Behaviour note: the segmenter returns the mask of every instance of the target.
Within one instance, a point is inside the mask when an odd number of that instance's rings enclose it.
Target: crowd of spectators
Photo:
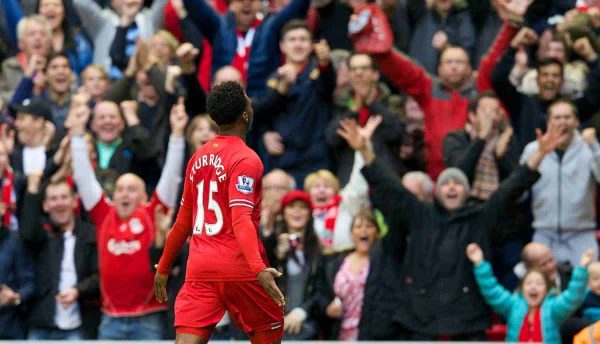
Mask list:
[[[0,339],[121,339],[144,340],[173,338],[173,303],[186,275],[186,246],[171,272],[168,304],[157,303],[153,294],[154,271],[178,208],[186,162],[193,152],[220,133],[206,110],[206,95],[214,84],[234,80],[244,86],[256,115],[246,141],[260,156],[265,168],[259,232],[271,265],[284,273],[278,282],[286,299],[284,340],[499,340],[588,343],[600,338],[600,266],[598,254],[600,151],[600,0],[110,0],[0,0]],[[212,333],[215,339],[245,338],[227,313]]]

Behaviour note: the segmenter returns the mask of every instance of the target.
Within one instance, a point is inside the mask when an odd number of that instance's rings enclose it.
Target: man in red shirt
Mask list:
[[[263,166],[258,156],[245,143],[245,137],[253,119],[251,102],[240,85],[234,82],[223,82],[212,89],[207,98],[207,109],[213,119],[219,126],[220,134],[201,147],[190,159],[184,178],[184,191],[177,219],[167,239],[162,257],[158,265],[154,286],[157,299],[161,302],[166,301],[166,283],[170,267],[184,242],[192,234],[185,283],[178,295],[175,306],[176,343],[207,343],[214,328],[227,310],[232,318],[242,330],[248,334],[252,343],[275,343],[280,341],[283,333],[283,308],[285,301],[274,280],[282,274],[271,268],[267,268],[266,252],[258,239],[259,209],[262,192],[261,178],[263,173]]]
[[[164,167],[155,191],[148,203],[144,180],[132,173],[125,173],[117,179],[112,202],[106,196],[95,176],[89,156],[87,144],[83,136],[88,116],[74,117],[70,130],[73,174],[83,205],[97,228],[97,238],[103,318],[99,331],[99,339],[151,340],[161,339],[164,319],[162,311],[168,308],[154,299],[152,286],[153,274],[150,264],[149,249],[154,239],[155,233],[154,214],[157,209],[173,208],[176,204],[180,179],[179,174],[183,166],[185,153],[184,132],[187,121],[184,105],[180,103],[174,107],[170,115],[171,133]]]

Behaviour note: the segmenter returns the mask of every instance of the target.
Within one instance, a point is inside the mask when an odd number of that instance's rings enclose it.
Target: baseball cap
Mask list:
[[[303,191],[299,190],[292,190],[285,195],[282,200],[281,209],[285,208],[287,205],[294,201],[299,200],[300,200],[307,204],[309,208],[312,208],[312,202],[311,202],[309,194]]]
[[[52,111],[49,103],[43,99],[37,98],[33,98],[31,99],[26,99],[20,104],[10,104],[9,109],[15,114],[20,113],[24,113],[29,114],[36,117],[41,117],[48,121],[53,121]]]

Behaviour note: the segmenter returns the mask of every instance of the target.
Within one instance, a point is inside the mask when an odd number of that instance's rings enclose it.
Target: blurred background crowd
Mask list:
[[[271,265],[284,273],[278,282],[286,298],[284,339],[387,340],[493,340],[563,342],[587,343],[600,334],[600,266],[598,255],[597,185],[600,175],[600,0],[217,0],[0,0],[0,339],[171,339],[175,296],[185,278],[186,249],[171,273],[168,304],[158,304],[152,292],[154,271],[179,204],[187,159],[219,131],[206,112],[206,96],[211,86],[227,80],[241,83],[251,100],[255,118],[246,140],[265,164],[259,233]],[[213,339],[245,338],[226,314],[213,332]]]

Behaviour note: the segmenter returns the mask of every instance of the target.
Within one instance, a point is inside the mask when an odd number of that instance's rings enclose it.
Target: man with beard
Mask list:
[[[550,58],[540,60],[537,65],[537,82],[539,89],[539,94],[530,96],[520,94],[516,87],[509,81],[509,74],[515,62],[515,56],[518,49],[524,46],[531,45],[537,41],[537,36],[534,31],[529,28],[523,28],[512,41],[509,49],[498,64],[492,76],[493,86],[509,113],[517,142],[518,150],[521,151],[527,144],[535,139],[535,128],[545,128],[546,114],[549,105],[554,101],[559,98],[559,94],[564,82],[563,72],[564,66],[558,59]],[[573,46],[574,51],[588,63],[590,70],[588,77],[588,86],[582,97],[573,101],[576,116],[583,122],[587,119],[600,107],[600,65],[598,61],[598,55],[593,48],[588,38],[577,39]]]

